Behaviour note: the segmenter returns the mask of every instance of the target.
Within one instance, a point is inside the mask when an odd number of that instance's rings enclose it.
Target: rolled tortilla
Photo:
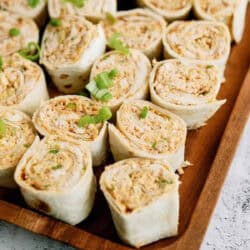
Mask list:
[[[80,141],[84,141],[89,148],[92,154],[93,162],[93,166],[98,166],[105,160],[107,151],[107,122],[92,124],[82,127],[78,126],[79,119],[84,115],[96,115],[100,109],[101,109],[102,105],[88,98],[82,96],[72,95],[68,95],[66,96],[61,96],[53,98],[48,101],[43,103],[39,109],[34,113],[33,118],[33,122],[36,128],[40,134],[45,136],[53,134],[64,135],[75,139]]]
[[[164,52],[164,56],[166,59],[171,58],[175,58],[185,62],[195,63],[209,65],[215,65],[222,70],[220,72],[224,72],[225,65],[229,56],[231,40],[229,31],[226,25],[220,22],[206,21],[175,21],[168,26],[165,34],[163,37]]]
[[[105,31],[106,37],[108,40],[114,33],[118,33],[121,35],[121,39],[124,44],[130,48],[136,49],[140,50],[147,55],[150,59],[159,57],[161,53],[162,47],[162,37],[165,32],[166,23],[163,18],[157,15],[149,10],[143,9],[133,9],[135,10],[123,11],[118,12],[115,16],[115,21],[116,22],[112,23],[107,19],[101,22],[102,26],[103,26]]]
[[[190,0],[141,0],[137,0],[138,5],[142,7],[145,7],[150,9],[156,13],[162,16],[168,21],[180,20],[185,19],[188,15],[192,8],[192,1]]]
[[[97,22],[106,17],[106,13],[115,13],[117,9],[117,1],[115,0],[98,0],[84,1],[84,6],[82,7],[78,7],[68,1],[54,0],[48,0],[48,8],[50,17],[55,18],[62,16],[72,15],[77,16],[84,17],[90,20],[90,21]]]
[[[186,123],[189,129],[194,129],[204,125],[209,118],[225,103],[225,100],[216,100],[216,96],[220,88],[220,73],[216,66],[210,65],[187,64],[176,59],[171,59],[156,63],[150,77],[150,93],[152,102],[180,116]]]
[[[29,42],[38,42],[39,36],[39,31],[37,26],[33,20],[28,18],[20,17],[14,14],[11,14],[8,12],[0,10],[0,55],[3,56],[7,56],[12,54],[27,46]],[[10,36],[9,31],[14,28],[17,29],[21,33],[16,36]]]
[[[88,216],[93,206],[96,188],[96,181],[93,173],[91,155],[89,151],[83,143],[68,138],[64,136],[59,136],[54,135],[46,137],[41,141],[37,136],[35,141],[19,163],[15,172],[15,179],[27,204],[31,207],[65,222],[73,225],[78,224]]]
[[[22,112],[12,108],[0,106],[0,186],[2,187],[13,188],[17,186],[14,180],[14,172],[17,165],[29,146],[33,143],[36,135],[35,129],[30,119],[27,115]]]
[[[94,25],[83,18],[72,16],[68,16],[61,19],[61,25],[55,27],[50,24],[48,24],[44,33],[42,41],[40,63],[45,66],[54,83],[59,90],[64,93],[76,93],[83,89],[88,80],[91,66],[98,57],[104,53],[105,49],[105,37],[101,25]]]
[[[100,185],[106,199],[109,205],[114,223],[119,237],[126,243],[133,246],[138,247],[148,244],[163,238],[177,235],[178,229],[179,205],[179,195],[178,190],[179,186],[178,177],[163,161],[148,159],[133,158],[120,161],[110,166],[106,167],[101,176]]]
[[[220,21],[224,23],[228,26],[232,36],[232,39],[236,41],[236,42],[240,42],[244,31],[246,14],[248,1],[246,0],[231,0],[225,1],[221,0],[217,1],[211,0],[194,0],[194,12],[196,16],[200,19],[216,21]]]
[[[125,55],[117,51],[111,51],[105,54],[98,59],[93,66],[91,72],[90,79],[94,79],[99,73],[105,72],[109,72],[115,68],[118,72],[117,76],[113,80],[113,86],[108,90],[112,95],[112,99],[105,103],[105,105],[110,107],[114,113],[124,101],[128,99],[145,99],[148,95],[149,90],[148,86],[148,82],[149,76],[151,70],[151,66],[150,62],[146,56],[140,51],[131,49],[129,54]]]
[[[163,159],[171,166],[174,171],[184,165],[184,150],[187,131],[185,122],[180,118],[172,113],[153,104],[147,101],[137,100],[125,102],[120,108],[117,113],[117,119],[116,126],[109,124],[109,139],[111,151],[116,161],[128,158],[136,157],[158,159]],[[146,107],[147,111],[147,114],[145,118],[141,119],[141,114]]]
[[[11,106],[20,110],[30,115],[32,115],[37,108],[41,105],[41,103],[49,98],[45,80],[44,74],[42,70],[37,64],[30,61],[15,53],[15,54],[3,58],[3,62],[2,69],[0,72],[0,105],[5,106]]]
[[[14,13],[19,16],[34,19],[39,26],[43,25],[46,19],[47,15],[46,0],[41,0],[37,1],[37,3],[34,7],[31,3],[30,5],[28,0],[1,0],[0,3],[0,8],[1,8],[10,12]]]

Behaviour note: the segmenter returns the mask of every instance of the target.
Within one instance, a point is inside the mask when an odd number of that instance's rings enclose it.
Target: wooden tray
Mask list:
[[[208,123],[204,128],[195,131],[189,132],[186,148],[186,159],[194,164],[185,170],[185,175],[181,177],[180,198],[180,213],[179,236],[170,239],[166,239],[142,248],[145,250],[170,250],[174,249],[183,250],[198,250],[201,243],[224,181],[245,124],[248,118],[250,107],[250,70],[248,71],[250,60],[250,6],[248,10],[246,27],[244,37],[241,43],[233,46],[229,61],[226,70],[226,82],[222,87],[219,95],[219,99],[226,98],[227,102],[219,111]],[[132,248],[128,247],[121,243],[116,234],[107,205],[102,194],[98,191],[94,208],[91,214],[87,220],[75,227],[68,225],[46,216],[42,215],[27,208],[19,192],[15,190],[0,189],[0,219],[14,224],[36,233],[44,235],[69,244],[80,249],[89,250],[127,250]],[[101,174],[102,168],[96,170],[97,177]]]

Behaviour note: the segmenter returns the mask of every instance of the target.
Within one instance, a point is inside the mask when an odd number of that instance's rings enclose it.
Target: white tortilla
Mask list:
[[[176,59],[171,59],[156,63],[150,77],[150,93],[152,102],[174,113],[182,118],[186,122],[188,129],[195,129],[205,125],[207,120],[212,117],[217,110],[224,104],[226,100],[216,100],[216,96],[220,88],[221,82],[220,72],[214,65],[187,64]]]
[[[14,172],[17,165],[29,146],[33,143],[36,135],[36,132],[31,120],[27,115],[22,112],[12,108],[0,106],[0,120],[5,123],[6,128],[4,133],[0,137],[0,187],[15,188],[16,184],[14,180]]]
[[[40,106],[42,102],[48,100],[49,98],[48,92],[47,88],[44,74],[42,69],[35,63],[23,58],[23,57],[16,53],[12,55],[7,57],[3,57],[3,62],[2,71],[0,71],[0,105],[5,106],[10,106],[20,110],[30,115],[32,115],[36,109]]]
[[[179,201],[178,187],[179,187],[178,177],[163,161],[148,159],[133,158],[121,161],[107,167],[100,177],[100,186],[109,205],[116,230],[120,238],[126,243],[135,247],[140,247],[160,239],[177,235],[178,231]]]
[[[88,81],[91,67],[97,58],[105,52],[105,38],[102,26],[93,24],[83,18],[72,16],[68,16],[61,19],[61,25],[55,27],[49,24],[47,26],[42,39],[40,64],[43,64],[51,77],[58,90],[64,93],[76,93],[80,92]]]
[[[15,174],[15,179],[27,204],[31,207],[65,222],[74,225],[79,223],[88,216],[93,206],[96,188],[96,183],[92,167],[91,154],[84,144],[63,136],[61,137],[53,135],[40,140],[38,136],[18,165]],[[58,152],[51,153],[51,150],[55,150],[55,146]]]
[[[117,112],[117,118],[116,126],[109,124],[109,139],[111,151],[115,160],[116,161],[128,158],[136,157],[156,159],[160,159],[165,160],[174,171],[184,165],[184,154],[186,135],[187,131],[185,122],[180,118],[172,113],[149,102],[140,100],[132,100],[124,103]],[[145,107],[149,108],[146,118],[142,119],[140,117],[140,112]]]

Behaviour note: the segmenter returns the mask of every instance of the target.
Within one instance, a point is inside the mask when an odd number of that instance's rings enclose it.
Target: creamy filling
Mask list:
[[[87,160],[87,153],[80,148],[78,143],[73,142],[52,137],[48,137],[39,143],[35,149],[32,155],[30,155],[28,159],[26,159],[25,165],[21,171],[21,180],[30,186],[37,190],[42,190],[59,191],[67,189],[72,187],[76,185],[80,180],[84,174],[86,170]]]
[[[7,106],[11,105],[15,105],[21,103],[25,98],[36,86],[41,78],[42,73],[40,68],[36,64],[24,59],[17,54],[7,57],[3,58],[3,64],[2,71],[0,71],[0,105]]]
[[[169,12],[174,12],[179,11],[185,8],[189,5],[191,1],[189,0],[154,0],[145,0],[145,3],[148,5],[158,9],[161,10]]]
[[[169,28],[166,35],[166,39],[171,49],[180,56],[190,59],[207,60],[218,60],[222,58],[227,54],[228,48],[230,42],[225,27],[217,23],[198,21],[184,21],[175,23]]]
[[[98,74],[104,72],[109,72],[114,69],[118,69],[118,74],[113,80],[113,86],[108,89],[112,96],[111,100],[106,103],[109,105],[111,105],[121,99],[125,99],[129,94],[134,92],[135,84],[136,86],[137,68],[138,68],[137,63],[138,57],[132,54],[124,55],[118,52],[114,52],[101,58],[95,65],[92,69],[93,78]]]
[[[196,1],[196,2],[199,7],[200,7],[203,12],[212,17],[216,20],[219,21],[223,22],[230,26],[232,22],[232,19],[234,14],[235,8],[236,8],[239,1],[237,0],[216,0],[218,1],[212,0],[200,0]]]
[[[11,168],[16,166],[27,149],[32,143],[34,140],[36,133],[31,121],[25,116],[21,113],[16,111],[10,110],[0,109],[0,119],[5,123],[6,129],[4,135],[0,136],[0,168]]]
[[[169,172],[167,168],[160,162],[152,160],[138,159],[130,159],[116,164],[112,167],[108,168],[103,175],[103,182],[106,190],[111,196],[119,210],[126,213],[130,213],[137,209],[141,208],[149,204],[163,195],[167,193],[176,186],[177,179],[173,173]]]
[[[0,11],[0,55],[3,56],[7,56],[16,52],[25,47],[30,41],[37,42],[38,38],[38,31],[36,26],[33,22],[33,21],[25,18],[14,16],[16,15],[11,15],[8,13],[4,11]],[[16,36],[11,36],[10,37],[9,32],[11,28],[15,28],[19,30],[20,34]]]
[[[56,98],[51,100],[41,107],[34,119],[34,122],[40,127],[42,131],[46,131],[46,134],[60,134],[67,135],[73,138],[80,139],[86,141],[93,141],[98,137],[101,130],[103,126],[103,123],[94,124],[90,124],[83,127],[78,126],[79,119],[84,115],[97,115],[101,107],[99,104],[86,98],[76,96],[74,97]]]
[[[173,153],[177,151],[185,141],[185,136],[186,132],[185,127],[178,119],[171,117],[155,108],[155,107],[147,102],[136,101],[131,104],[125,104],[120,108],[119,113],[117,119],[117,125],[121,132],[130,142],[132,146],[149,153],[153,153],[164,154]],[[140,115],[142,111],[143,107],[147,107],[148,111],[146,117],[143,119],[141,119]]]
[[[53,25],[48,25],[44,34],[42,45],[42,50],[41,61],[50,63],[55,65],[59,64],[68,63],[72,64],[79,61],[85,50],[90,46],[92,41],[98,36],[97,26],[96,26],[85,20],[75,17],[68,17],[61,20],[61,25],[57,27],[51,26]]]
[[[49,5],[52,16],[57,16],[55,17],[62,16],[72,15],[87,16],[101,16],[105,15],[107,11],[111,8],[112,9],[107,0],[98,0],[84,1],[84,6],[81,8],[75,6],[71,3],[65,1],[59,0],[49,0]]]
[[[177,60],[169,60],[159,66],[156,71],[154,76],[153,85],[155,91],[157,95],[165,101],[173,104],[180,105],[197,105],[214,101],[216,98],[216,94],[218,79],[218,70],[214,66],[210,65],[188,65],[181,62]]]
[[[127,46],[135,49],[144,50],[148,48],[154,44],[161,39],[162,35],[162,25],[160,21],[150,15],[141,13],[135,13],[131,12],[131,13],[126,14],[116,17],[116,21],[114,24],[110,24],[110,22],[106,20],[103,23],[104,28],[107,38],[111,37],[113,33],[121,33],[121,41]]]

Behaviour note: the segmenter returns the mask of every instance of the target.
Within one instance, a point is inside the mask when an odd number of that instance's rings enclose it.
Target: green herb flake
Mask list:
[[[11,28],[9,31],[9,35],[12,37],[18,36],[20,34],[20,30],[16,28]]]
[[[37,61],[39,59],[40,55],[40,48],[38,44],[34,42],[29,42],[27,46],[27,48],[25,48],[19,51],[19,54],[23,57],[29,60],[33,61]]]
[[[125,55],[129,54],[129,48],[125,46],[123,42],[120,40],[121,36],[119,33],[113,33],[111,37],[110,37],[108,41],[108,45],[110,48],[118,51]]]
[[[52,149],[48,152],[51,154],[57,154],[59,151],[59,149]]]
[[[158,182],[160,187],[163,188],[167,185],[170,185],[174,183],[173,180],[169,179],[160,179]]]
[[[7,129],[7,125],[5,123],[1,118],[0,121],[0,138],[4,137]]]
[[[141,111],[140,116],[141,119],[145,119],[147,117],[148,111],[148,107],[146,106],[144,106]]]
[[[25,148],[28,148],[32,145],[28,143],[27,143],[23,145]]]
[[[85,4],[85,0],[63,0],[66,2],[70,3],[76,7],[79,8],[83,8]]]
[[[108,12],[106,12],[106,19],[112,24],[114,24],[116,22],[116,18],[115,17],[112,13]]]
[[[90,124],[96,124],[101,123],[110,119],[111,119],[112,115],[110,108],[106,107],[102,107],[99,111],[97,115],[92,116],[88,115],[85,115],[80,118],[78,122],[78,127],[82,128],[83,127]]]
[[[62,164],[58,164],[54,166],[53,165],[51,169],[53,170],[57,170],[62,168],[64,166]]]
[[[155,143],[152,143],[152,148],[156,150],[157,148],[157,142],[153,142]]]
[[[40,2],[40,0],[27,0],[28,5],[32,8],[38,7],[37,6]]]
[[[49,23],[51,23],[49,24],[55,27],[57,27],[61,26],[61,20],[56,18],[52,18]]]
[[[207,69],[215,67],[212,65],[207,65],[206,67]]]
[[[3,64],[3,59],[1,55],[0,56],[0,70],[2,70]]]
[[[69,103],[65,106],[68,108],[72,110],[76,110],[76,106],[77,108],[76,103]]]

